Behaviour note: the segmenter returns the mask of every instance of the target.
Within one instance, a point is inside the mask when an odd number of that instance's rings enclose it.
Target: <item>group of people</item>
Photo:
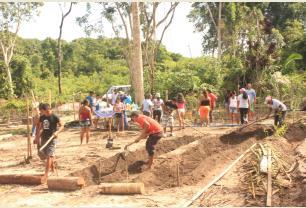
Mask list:
[[[125,148],[133,144],[138,142],[142,139],[147,139],[146,144],[146,149],[149,157],[146,163],[146,168],[150,169],[153,163],[155,147],[159,140],[166,135],[166,128],[170,126],[170,136],[173,136],[174,118],[174,111],[178,116],[180,129],[185,129],[185,123],[184,117],[186,110],[186,100],[181,92],[175,97],[164,102],[158,92],[154,96],[147,94],[142,104],[141,108],[142,114],[135,111],[131,113],[131,120],[136,123],[141,127],[142,131],[139,137],[134,141],[126,146]],[[49,142],[41,152],[39,150],[39,155],[42,159],[46,159],[45,174],[46,179],[51,171],[54,171],[55,165],[54,160],[56,141],[58,135],[64,128],[63,124],[59,117],[52,113],[50,105],[45,103],[40,103],[33,111],[38,113],[33,117],[35,133],[34,143],[37,144],[38,149],[48,142]],[[115,117],[119,118],[123,121],[122,126],[124,126],[125,110],[124,104],[131,103],[131,97],[121,92],[115,92],[116,97],[112,99],[110,104],[107,100],[102,100],[99,94],[94,97],[94,93],[91,91],[82,104],[79,111],[79,119],[81,127],[81,145],[85,134],[87,144],[89,140],[89,128],[92,124],[94,109],[107,108],[113,109]],[[256,102],[256,93],[249,82],[246,88],[239,89],[240,94],[237,97],[234,91],[230,93],[226,100],[228,109],[232,119],[232,123],[236,118],[239,123],[236,115],[239,108],[240,116],[240,121],[242,125],[248,122],[248,114],[254,117],[254,105]],[[199,100],[199,104],[198,114],[200,117],[201,126],[204,122],[207,127],[212,120],[212,112],[216,104],[217,96],[208,90],[204,90]],[[266,117],[267,119],[274,110],[274,125],[281,126],[284,122],[287,109],[286,105],[277,99],[267,96],[264,101],[269,107],[269,113]]]

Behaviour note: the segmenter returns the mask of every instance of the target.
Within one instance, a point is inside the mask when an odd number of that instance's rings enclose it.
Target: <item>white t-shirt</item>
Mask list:
[[[158,99],[154,99],[153,102],[154,106],[154,110],[162,110],[162,107],[161,107],[163,103],[164,103],[162,99],[156,100]]]
[[[272,104],[271,106],[273,110],[277,110],[286,111],[287,109],[286,105],[285,105],[280,101],[276,99],[272,99]]]
[[[248,105],[249,96],[248,99],[243,99],[243,94],[240,94],[238,97],[239,104],[239,108],[249,108],[249,103]]]
[[[232,97],[231,96],[229,100],[230,102],[229,107],[233,108],[237,108],[237,96],[234,96],[234,98]]]
[[[149,99],[145,99],[142,104],[143,104],[143,111],[150,112],[151,112],[151,108],[153,105],[152,101]]]

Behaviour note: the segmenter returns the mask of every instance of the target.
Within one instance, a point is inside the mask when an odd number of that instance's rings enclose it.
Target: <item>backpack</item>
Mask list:
[[[248,99],[248,95],[244,90],[242,97],[244,99]]]

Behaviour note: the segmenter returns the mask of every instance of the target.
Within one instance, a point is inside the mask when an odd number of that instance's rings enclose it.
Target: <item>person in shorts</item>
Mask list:
[[[118,133],[120,129],[120,125],[122,127],[122,131],[124,131],[124,118],[123,111],[125,110],[125,106],[124,105],[121,101],[120,97],[118,96],[115,103],[113,107],[113,109],[115,113],[115,121],[117,128]]]
[[[178,114],[177,99],[175,98],[171,99],[173,100],[169,100],[165,102],[162,106],[163,110],[162,123],[162,125],[164,129],[164,136],[166,136],[166,128],[169,127],[170,127],[170,136],[174,136],[173,132],[174,120],[173,115],[175,110],[178,116]]]
[[[47,160],[46,164],[44,177],[45,179],[48,177],[50,169],[53,173],[54,171],[54,161],[56,144],[55,140],[57,139],[58,135],[64,128],[64,126],[60,119],[54,114],[53,114],[49,105],[50,104],[42,104],[41,109],[42,114],[40,117],[38,127],[38,132],[39,132],[36,136],[41,138],[41,146],[42,146],[52,137],[54,138],[48,144],[42,151],[45,156]],[[37,137],[36,140],[40,140]]]
[[[186,102],[184,97],[182,93],[178,93],[177,98],[177,105],[178,109],[179,123],[180,129],[185,129],[185,121],[184,121],[186,109],[185,108],[185,104]]]
[[[90,127],[92,123],[92,113],[89,102],[86,98],[82,103],[82,105],[79,110],[79,120],[81,128],[80,139],[80,145],[82,145],[84,136],[84,133],[86,136],[86,144],[88,144],[90,135]]]
[[[154,100],[153,98],[153,119],[157,120],[160,124],[161,121],[162,111],[162,104],[164,103],[162,99],[161,100],[160,96],[161,98],[160,93],[156,93],[155,98]]]
[[[147,139],[146,144],[146,150],[148,154],[148,161],[146,162],[147,168],[148,169],[150,169],[153,163],[154,156],[155,150],[155,146],[162,137],[163,135],[163,131],[162,127],[157,121],[150,117],[143,115],[138,114],[138,112],[132,112],[131,116],[131,120],[139,125],[142,130],[140,136],[133,142],[129,144],[125,147],[125,149],[130,145],[136,143],[137,143],[142,139]]]
[[[210,122],[209,118],[209,114],[210,110],[211,102],[210,98],[208,97],[208,93],[205,89],[203,92],[203,97],[200,102],[199,105],[200,122],[200,124],[202,127],[205,121],[205,126],[208,127]]]
[[[207,89],[208,95],[208,96],[210,99],[210,108],[209,115],[210,123],[214,122],[213,121],[213,110],[214,110],[216,106],[216,102],[218,98],[217,97],[210,89]]]
[[[248,113],[250,106],[250,100],[247,93],[246,94],[245,88],[242,88],[238,91],[240,91],[240,95],[237,98],[237,108],[239,109],[240,113],[240,121],[242,125],[248,123]]]
[[[239,124],[239,120],[237,114],[238,113],[237,108],[237,99],[236,92],[234,91],[232,92],[231,93],[229,99],[229,111],[231,119],[231,124],[235,123],[234,122],[235,119],[238,125]]]

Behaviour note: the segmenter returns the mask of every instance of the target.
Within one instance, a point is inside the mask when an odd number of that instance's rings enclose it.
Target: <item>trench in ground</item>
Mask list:
[[[191,136],[184,136],[169,140],[161,140],[156,146],[156,159],[153,168],[149,171],[140,172],[141,161],[147,159],[147,154],[144,148],[135,151],[128,154],[125,161],[120,159],[115,171],[112,171],[117,158],[118,154],[110,158],[99,160],[90,166],[70,174],[76,176],[83,176],[88,185],[99,184],[99,182],[125,182],[129,181],[136,182],[143,182],[145,186],[157,190],[169,188],[181,185],[194,185],[201,181],[204,182],[211,180],[215,175],[220,173],[231,161],[235,159],[244,151],[257,141],[262,139],[272,134],[272,129],[262,125],[255,125],[240,131],[236,131],[220,136],[211,135]]]

